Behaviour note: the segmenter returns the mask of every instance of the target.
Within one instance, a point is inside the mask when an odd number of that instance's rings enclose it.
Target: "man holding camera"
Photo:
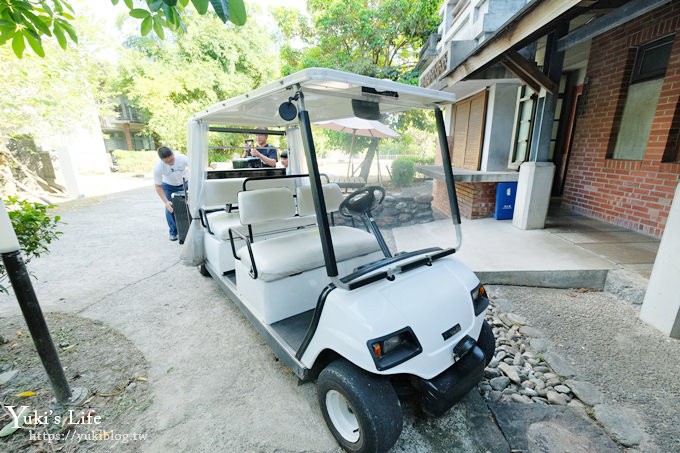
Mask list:
[[[246,140],[246,148],[242,157],[256,157],[260,159],[263,167],[276,167],[278,159],[277,152],[275,148],[269,144],[267,142],[268,135],[264,133],[255,134],[256,145],[254,147],[252,140]]]

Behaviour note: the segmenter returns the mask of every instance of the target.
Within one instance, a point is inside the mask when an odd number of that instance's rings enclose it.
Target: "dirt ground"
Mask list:
[[[36,414],[23,427],[7,437],[0,439],[0,449],[7,451],[37,452],[42,451],[87,451],[93,448],[136,450],[140,444],[128,438],[130,432],[143,437],[153,423],[144,415],[153,400],[148,383],[148,364],[141,352],[125,337],[103,323],[74,315],[48,314],[46,318],[66,376],[72,389],[85,389],[87,395],[77,404],[58,409],[49,403],[55,396],[22,316],[0,318],[0,372],[18,371],[15,377],[0,388],[0,393],[4,410],[0,422],[1,427],[14,422],[8,407],[17,413],[20,406],[28,406],[29,414]]]

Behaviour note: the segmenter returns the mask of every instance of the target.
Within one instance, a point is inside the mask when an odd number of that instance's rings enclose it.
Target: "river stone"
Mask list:
[[[554,387],[555,391],[556,391],[560,393],[565,394],[570,392],[570,388],[568,386],[564,385],[557,385]]]
[[[510,400],[515,402],[528,404],[532,402],[530,398],[527,396],[519,394],[514,394],[510,396]]]
[[[590,406],[594,406],[603,403],[605,399],[604,395],[591,383],[574,380],[566,380],[566,385],[570,387],[574,395],[582,402]]]
[[[558,393],[554,391],[551,390],[547,392],[547,399],[550,404],[558,405],[563,406],[567,404],[567,402],[564,396],[564,395]]]
[[[524,389],[520,390],[520,393],[529,397],[533,397],[538,396],[538,394],[534,389],[528,388],[522,388]]]
[[[489,381],[491,388],[497,391],[501,391],[505,389],[509,384],[511,380],[507,377],[503,376],[499,376],[494,378]]]
[[[484,371],[484,377],[487,379],[492,379],[497,377],[500,376],[500,372],[496,369],[492,368],[486,368]]]
[[[10,370],[0,374],[0,386],[3,386],[8,383],[18,374],[18,370]]]
[[[518,373],[517,369],[503,362],[498,365],[498,367],[501,372],[510,378],[511,381],[519,384],[521,383],[521,379]]]
[[[622,408],[604,404],[599,404],[594,407],[594,412],[596,418],[610,434],[614,440],[627,447],[631,447],[639,445],[643,439],[644,435],[642,431],[632,419],[633,414],[629,411]]]
[[[570,364],[563,358],[553,352],[545,352],[543,355],[546,361],[556,373],[562,376],[567,377],[573,377],[577,375],[577,372],[574,367]]]

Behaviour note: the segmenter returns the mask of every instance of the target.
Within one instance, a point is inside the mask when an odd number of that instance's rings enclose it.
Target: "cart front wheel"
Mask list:
[[[391,384],[386,378],[372,375],[343,360],[338,360],[328,365],[320,374],[317,383],[318,399],[325,420],[332,433],[342,448],[350,452],[386,452],[397,440],[401,432],[403,424],[403,415],[398,397]]]
[[[199,265],[199,273],[203,276],[207,277],[211,277],[211,275],[207,269],[204,263],[203,263]]]

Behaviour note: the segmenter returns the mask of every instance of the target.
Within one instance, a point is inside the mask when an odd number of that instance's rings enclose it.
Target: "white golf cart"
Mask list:
[[[483,320],[489,299],[476,276],[452,255],[461,244],[460,220],[441,106],[451,106],[454,95],[328,69],[307,69],[194,114],[189,123],[189,152],[191,171],[189,203],[192,220],[182,251],[183,261],[199,266],[202,274],[212,276],[224,292],[241,309],[278,356],[303,382],[316,380],[319,403],[326,423],[341,446],[348,451],[387,451],[402,432],[401,395],[411,393],[425,413],[438,417],[476,386],[494,353],[495,341],[489,325]],[[346,196],[320,172],[310,123],[352,117],[375,119],[414,109],[434,109],[456,241],[452,248],[433,247],[392,253],[371,214],[386,196],[382,186],[366,186]],[[288,176],[282,169],[253,168],[215,171],[208,166],[208,133],[252,133],[266,129],[269,135],[286,135],[290,164]],[[338,213],[364,221],[365,229],[335,225]]]

